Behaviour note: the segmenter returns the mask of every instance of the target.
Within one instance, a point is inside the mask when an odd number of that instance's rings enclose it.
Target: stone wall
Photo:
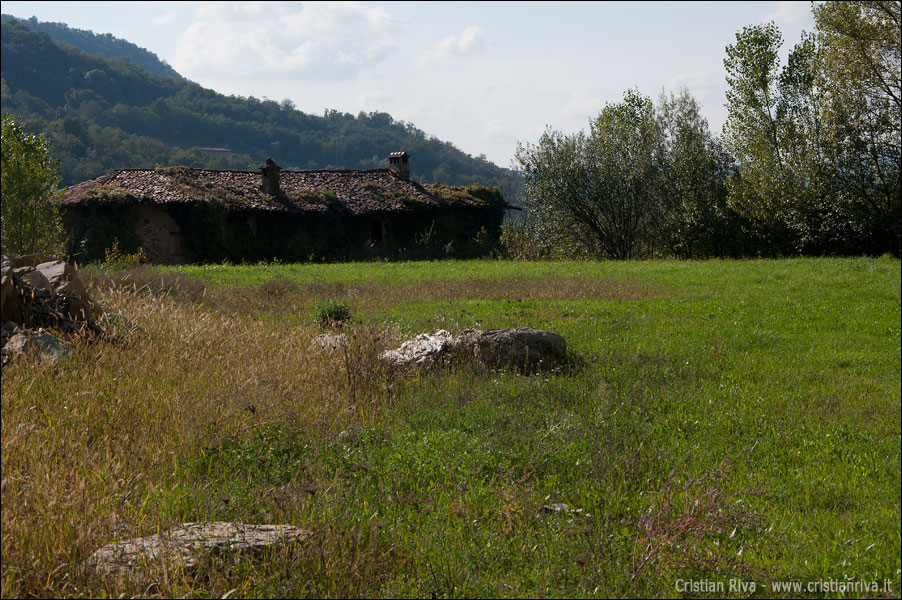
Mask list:
[[[184,262],[184,251],[182,247],[182,231],[174,219],[162,208],[150,205],[140,205],[139,210],[139,220],[135,230],[141,245],[149,261],[153,263],[176,264]]]

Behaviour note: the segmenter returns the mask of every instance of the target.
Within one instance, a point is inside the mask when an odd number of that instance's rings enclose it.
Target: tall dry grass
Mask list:
[[[321,331],[311,323],[288,328],[253,318],[254,310],[274,301],[272,293],[252,294],[245,300],[228,298],[229,306],[244,308],[229,314],[193,300],[205,290],[194,287],[176,299],[156,288],[113,281],[94,281],[97,299],[114,316],[109,325],[110,340],[75,339],[71,353],[54,366],[37,366],[18,359],[4,369],[2,381],[2,596],[73,596],[92,592],[90,580],[79,566],[96,547],[114,540],[157,533],[179,521],[203,520],[208,507],[191,505],[181,487],[199,485],[184,473],[185,461],[208,449],[239,441],[274,423],[312,438],[336,433],[368,418],[388,388],[373,383],[383,375],[375,361],[379,335],[362,327],[353,332],[349,347],[327,353],[310,342]]]

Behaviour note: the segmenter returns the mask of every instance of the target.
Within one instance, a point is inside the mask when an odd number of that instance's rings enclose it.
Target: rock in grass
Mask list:
[[[13,269],[8,265],[5,254],[0,277],[0,318],[3,322],[10,321],[17,323],[22,322],[24,307],[22,299],[17,292],[15,287]]]
[[[26,330],[12,334],[2,349],[3,354],[10,357],[19,354],[23,354],[35,360],[39,363],[54,363],[68,352],[68,344],[59,338],[46,332],[42,328],[35,331]]]
[[[206,556],[229,554],[259,554],[266,550],[302,541],[310,535],[309,531],[289,525],[259,525],[225,522],[184,523],[164,533],[107,544],[97,550],[88,558],[86,565],[90,571],[105,577],[139,576],[142,570],[166,564],[179,568],[193,568]]]
[[[36,271],[41,273],[47,280],[51,286],[53,291],[59,294],[65,293],[75,297],[83,303],[89,305],[92,303],[84,285],[73,267],[64,261],[56,260],[42,263],[35,267]]]
[[[349,342],[347,336],[344,334],[320,334],[314,338],[312,346],[324,351],[331,351],[346,348]]]
[[[464,330],[454,340],[455,351],[472,357],[480,363],[493,368],[512,368],[530,372],[550,369],[564,365],[566,358],[566,340],[559,334],[527,327],[519,327],[511,329],[479,330]]]
[[[541,512],[545,514],[553,514],[557,513],[562,514],[583,516],[591,519],[592,515],[580,508],[571,509],[567,503],[554,503],[553,504],[545,505],[541,508]]]
[[[455,337],[446,330],[440,330],[432,334],[420,334],[413,338],[404,342],[398,349],[386,351],[380,355],[380,360],[392,366],[404,368],[428,368],[442,361],[451,348]]]
[[[103,333],[94,319],[101,310],[90,298],[75,269],[65,262],[38,254],[16,257],[11,257],[4,254],[0,258],[0,284],[0,320],[4,324],[0,354],[4,367],[12,355],[22,354],[37,358],[39,362],[54,362],[67,352],[68,345],[58,338],[45,332],[42,327],[50,329],[56,333],[67,336],[82,332]],[[12,328],[7,327],[5,323],[12,323]]]
[[[471,360],[490,368],[510,368],[530,372],[550,369],[563,365],[566,360],[566,340],[558,334],[529,327],[519,327],[511,329],[479,330],[466,330],[455,336],[444,330],[438,331],[434,334],[421,334],[403,343],[400,348],[384,352],[379,358],[394,367],[411,368],[427,368],[444,361]]]

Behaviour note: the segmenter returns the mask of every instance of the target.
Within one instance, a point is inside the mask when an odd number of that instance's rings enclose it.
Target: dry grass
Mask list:
[[[516,276],[494,279],[432,279],[416,283],[401,283],[390,285],[379,282],[357,282],[299,283],[285,279],[274,279],[259,285],[226,287],[207,284],[174,272],[158,272],[146,266],[108,275],[93,273],[92,282],[95,286],[172,296],[177,301],[200,303],[215,309],[230,312],[237,310],[247,314],[262,312],[282,314],[308,310],[315,302],[332,299],[348,299],[363,307],[395,306],[415,300],[420,301],[480,300],[495,301],[556,300],[617,300],[628,301],[662,298],[675,293],[662,287],[622,279],[590,278],[564,275],[537,277]]]
[[[346,350],[326,353],[310,344],[319,331],[312,326],[283,329],[249,318],[239,318],[160,295],[130,292],[121,287],[100,293],[98,299],[107,310],[119,314],[113,333],[122,341],[114,344],[77,340],[71,354],[55,366],[36,367],[19,360],[4,369],[2,402],[3,596],[79,595],[86,585],[72,568],[99,546],[114,539],[152,534],[178,521],[203,520],[206,507],[179,504],[184,498],[179,486],[189,485],[181,460],[244,438],[273,422],[314,438],[351,428],[366,420],[383,387],[374,382],[383,375],[375,361],[376,335],[361,327]]]

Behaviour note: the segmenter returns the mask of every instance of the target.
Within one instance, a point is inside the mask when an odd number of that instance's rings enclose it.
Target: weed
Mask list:
[[[131,268],[142,264],[147,261],[147,257],[142,247],[136,253],[127,253],[120,251],[119,246],[118,239],[114,238],[112,246],[105,251],[105,257],[101,267],[108,272],[118,271]]]
[[[313,319],[322,326],[331,327],[341,327],[351,319],[352,315],[352,309],[348,304],[334,299],[330,299],[325,301],[317,301],[314,306]]]

